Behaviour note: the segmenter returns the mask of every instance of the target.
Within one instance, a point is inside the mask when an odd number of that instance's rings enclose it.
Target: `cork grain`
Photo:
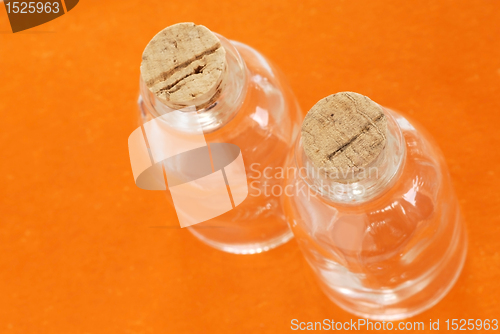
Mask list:
[[[302,126],[302,137],[304,149],[307,156],[316,168],[321,168],[327,171],[355,171],[367,166],[377,158],[386,144],[387,120],[381,107],[367,97],[356,93],[348,92],[341,92],[327,97],[316,103],[307,114]]]
[[[141,75],[148,88],[163,102],[169,102],[173,104],[187,105],[192,101],[205,95],[215,94],[226,64],[225,51],[217,37],[206,27],[192,23],[180,23],[168,27],[158,33],[149,43],[143,52],[141,68]],[[207,96],[208,100],[213,96]]]

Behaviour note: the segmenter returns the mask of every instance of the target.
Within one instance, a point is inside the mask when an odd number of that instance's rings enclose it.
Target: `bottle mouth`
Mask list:
[[[404,137],[395,117],[397,115],[393,110],[381,107],[387,119],[387,132],[386,145],[377,157],[371,163],[364,167],[348,168],[343,170],[339,169],[335,170],[316,167],[306,154],[304,148],[302,136],[300,133],[295,143],[294,154],[294,163],[298,175],[308,186],[312,190],[327,201],[339,204],[358,204],[375,198],[391,187],[403,169],[406,153]]]
[[[148,87],[144,81],[141,74],[140,81],[140,97],[143,107],[154,117],[158,117],[167,118],[170,125],[177,130],[184,132],[190,132],[194,125],[200,124],[205,134],[216,130],[231,120],[236,114],[245,100],[248,83],[248,75],[246,66],[243,59],[238,51],[231,41],[216,33],[214,33],[219,40],[226,53],[226,65],[219,81],[212,90],[203,95],[192,100],[187,104],[172,104],[159,99]]]
[[[210,102],[217,93],[226,64],[225,50],[216,35],[203,25],[197,25],[191,22],[185,22],[169,26],[157,33],[145,47],[140,68],[142,78],[150,90],[163,102],[173,108],[182,109],[188,106],[194,105],[199,109]]]
[[[303,121],[301,131],[305,153],[316,167],[322,167],[325,171],[335,175],[340,171],[345,174],[351,174],[352,179],[356,178],[356,174],[360,169],[369,165],[378,157],[385,146],[387,129],[386,118],[381,106],[365,96],[354,92],[345,91],[330,95],[318,101],[308,112]]]

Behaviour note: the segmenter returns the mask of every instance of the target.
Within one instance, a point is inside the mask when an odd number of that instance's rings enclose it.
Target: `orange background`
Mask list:
[[[176,22],[193,21],[234,40],[238,40],[257,48],[285,72],[305,113],[319,99],[335,92],[349,90],[364,94],[381,104],[405,112],[424,125],[438,142],[448,162],[468,228],[470,247],[464,270],[453,290],[436,306],[411,320],[428,322],[430,318],[444,321],[449,318],[482,319],[500,317],[500,194],[499,163],[500,129],[500,2],[495,0],[398,1],[328,1],[300,0],[191,1],[185,0],[137,1],[83,0],[69,13],[47,24],[12,35],[4,6],[0,4],[0,147],[2,157],[0,167],[0,333],[176,333],[290,333],[290,321],[350,320],[358,318],[339,309],[323,295],[294,240],[265,254],[246,256],[226,254],[203,245],[185,229],[153,227],[177,224],[174,211],[168,207],[164,193],[140,190],[134,184],[128,157],[127,138],[136,127],[136,104],[141,53],[150,39],[161,29]]]

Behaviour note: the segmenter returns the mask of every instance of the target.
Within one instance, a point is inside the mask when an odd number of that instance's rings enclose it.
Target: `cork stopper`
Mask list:
[[[302,139],[305,152],[315,168],[322,168],[329,176],[352,171],[356,172],[372,163],[382,151],[386,144],[387,120],[381,107],[367,97],[353,92],[341,92],[322,99],[313,106],[306,116],[302,126]]]
[[[151,92],[155,94],[159,100],[170,106],[187,106],[194,105],[198,107],[205,105],[215,98],[219,91],[222,75],[226,65],[225,51],[217,37],[206,27],[192,23],[180,23],[168,27],[159,32],[149,43],[144,50],[142,58],[141,71],[142,78]]]

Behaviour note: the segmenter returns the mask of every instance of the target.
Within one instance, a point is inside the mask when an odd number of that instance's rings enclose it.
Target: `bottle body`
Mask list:
[[[289,175],[287,185],[293,189],[284,199],[285,210],[291,227],[308,262],[319,279],[322,288],[329,298],[342,308],[359,316],[377,320],[398,320],[417,314],[437,303],[450,289],[458,277],[464,262],[467,245],[465,229],[449,175],[441,153],[426,135],[409,123],[407,119],[392,111],[385,109],[385,114],[393,124],[394,148],[385,158],[388,162],[381,170],[368,168],[365,172],[368,180],[350,184],[335,183],[336,190],[331,195],[311,190],[311,178],[298,173]],[[289,159],[289,164],[301,169],[303,152],[300,137],[296,146],[295,155]],[[395,167],[391,173],[385,173],[391,166]],[[300,191],[305,187],[308,191]]]
[[[298,130],[298,122],[301,116],[300,109],[290,89],[281,75],[263,56],[253,49],[241,43],[230,41],[218,35],[226,51],[228,62],[225,85],[212,105],[197,111],[207,144],[215,143],[228,143],[237,145],[240,149],[247,175],[267,169],[285,165],[287,153],[291,148]],[[189,227],[193,235],[211,246],[224,251],[240,254],[254,254],[271,249],[287,241],[293,236],[287,224],[279,198],[270,195],[262,189],[275,182],[284,182],[284,180],[261,180],[253,184],[248,183],[248,195],[244,201],[231,210],[211,219]],[[146,122],[157,116],[159,106],[144,100],[151,97],[143,89],[139,103],[142,123]],[[185,127],[188,122],[181,121],[174,125],[178,128]]]

